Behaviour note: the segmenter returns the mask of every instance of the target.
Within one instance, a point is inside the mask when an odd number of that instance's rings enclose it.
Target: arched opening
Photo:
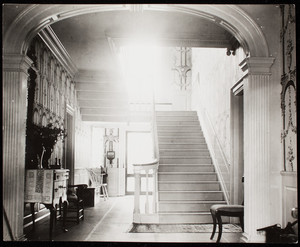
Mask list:
[[[110,5],[98,6],[53,6],[49,5],[45,6],[36,5],[29,8],[24,12],[18,16],[11,26],[6,31],[4,39],[4,68],[7,68],[16,61],[19,67],[20,56],[25,55],[31,40],[34,36],[46,26],[57,21],[72,17],[80,14],[116,10],[129,11],[132,7],[125,5],[118,5],[114,6]],[[251,20],[251,18],[237,7],[227,6],[205,6],[201,5],[192,7],[187,5],[174,5],[168,6],[150,5],[144,8],[145,12],[147,9],[161,11],[175,11],[198,15],[202,17],[216,22],[235,36],[242,46],[248,57],[249,62],[251,57],[268,58],[268,48],[264,37],[261,31],[258,27],[256,23]],[[24,146],[21,145],[18,149],[18,155],[22,156],[25,151]],[[15,195],[23,199],[23,193],[20,188]],[[21,131],[16,138],[24,140],[25,136]],[[20,102],[18,107],[26,111],[25,107]],[[25,98],[26,90],[22,92],[22,97]],[[6,132],[10,133],[14,130],[9,128]],[[21,122],[27,118],[23,117],[18,120]],[[5,79],[4,85],[8,83],[9,79]],[[6,153],[4,159],[10,159]],[[250,105],[251,101],[245,101],[245,103]],[[22,167],[22,161],[18,161]],[[22,62],[25,59],[21,57]],[[20,173],[20,179],[23,173]]]

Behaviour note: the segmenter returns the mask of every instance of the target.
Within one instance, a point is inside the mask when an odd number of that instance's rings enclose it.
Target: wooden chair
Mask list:
[[[83,221],[84,217],[84,203],[83,199],[78,196],[79,193],[80,195],[80,191],[88,187],[87,186],[86,184],[79,184],[77,185],[68,185],[67,197],[68,205],[66,214],[65,219],[67,221],[76,221],[78,225],[80,221],[81,218]]]
[[[100,194],[102,189],[102,194],[104,198],[104,200],[108,199],[107,183],[104,183],[103,178],[105,174],[101,172],[101,169],[97,168],[89,168],[87,169],[89,173],[89,178],[91,182],[91,187],[98,188],[100,188]]]
[[[216,243],[219,243],[222,235],[222,216],[234,217],[238,217],[239,218],[242,229],[244,232],[244,203],[241,204],[243,205],[232,205],[216,204],[211,206],[210,211],[212,216],[213,222],[213,231],[210,239],[213,239],[216,229],[216,225],[218,222],[219,230],[218,235]],[[244,182],[244,176],[241,181]]]
[[[213,231],[210,239],[213,239],[216,230],[216,226],[217,222],[219,226],[219,230],[218,237],[216,243],[219,243],[220,240],[222,235],[222,216],[237,217],[239,217],[240,222],[243,232],[244,230],[244,220],[243,222],[244,214],[244,206],[242,205],[229,205],[217,204],[212,206],[211,206],[210,210],[213,220]]]

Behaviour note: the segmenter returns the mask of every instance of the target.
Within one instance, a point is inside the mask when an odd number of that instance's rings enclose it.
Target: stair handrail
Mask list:
[[[158,182],[157,175],[158,177],[159,155],[158,137],[157,130],[156,119],[155,98],[154,87],[152,93],[152,103],[151,101],[152,106],[151,129],[152,138],[153,146],[153,161],[147,163],[133,164],[135,177],[135,181],[134,204],[134,215],[133,219],[134,223],[142,223],[141,217],[140,206],[141,182],[141,172],[144,171],[146,175],[146,195],[145,210],[145,214],[149,214],[149,198],[148,200],[149,194],[148,188],[149,174],[152,169],[153,184],[153,188],[152,193],[153,199],[152,214],[156,214],[158,210]]]
[[[200,117],[204,120],[202,124],[207,133],[209,130],[206,128],[210,128],[212,131],[213,137],[216,141],[217,147],[220,152],[222,157],[221,157],[226,167],[228,173],[230,173],[230,164],[227,159],[225,155],[219,139],[214,128],[210,118],[205,108],[202,108],[204,113],[203,115],[204,119],[202,117],[200,113]],[[227,204],[229,204],[229,189],[226,185],[223,177],[220,170],[219,165],[216,159],[216,156],[215,151],[211,142],[209,138],[206,138],[207,143],[210,148],[210,152],[213,152],[212,159],[214,160],[214,164],[217,171],[218,176]],[[204,135],[208,135],[209,134],[204,132],[203,131]],[[206,121],[209,124],[205,124]]]

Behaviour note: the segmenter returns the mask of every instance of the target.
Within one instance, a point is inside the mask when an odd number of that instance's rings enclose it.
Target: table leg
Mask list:
[[[64,232],[67,232],[68,230],[66,227],[66,220],[68,208],[68,203],[69,202],[65,201],[63,203],[63,228]]]
[[[52,206],[49,208],[50,212],[50,220],[49,235],[49,240],[52,241],[52,235],[54,220],[56,213],[56,211],[54,207]]]
[[[33,227],[33,231],[35,228],[35,216],[34,207],[35,203],[30,203],[30,207],[32,216]]]

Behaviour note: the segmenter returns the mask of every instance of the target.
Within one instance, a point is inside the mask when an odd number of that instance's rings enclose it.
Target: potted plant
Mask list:
[[[66,135],[66,131],[62,129],[54,127],[51,123],[46,126],[40,126],[32,123],[27,126],[26,152],[26,162],[27,168],[35,169],[38,168],[42,168],[49,169],[49,160],[53,151],[55,144],[60,140],[64,141]]]

